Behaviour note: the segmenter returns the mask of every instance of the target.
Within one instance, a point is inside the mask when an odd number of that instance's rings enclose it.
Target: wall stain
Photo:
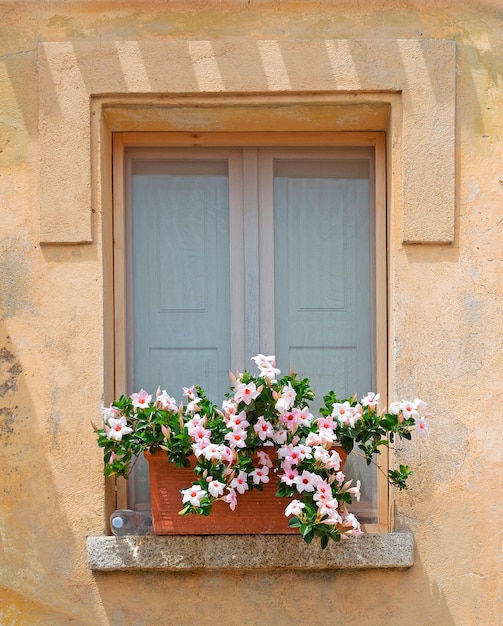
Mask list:
[[[7,393],[18,390],[18,377],[22,372],[22,368],[20,364],[16,359],[14,354],[6,347],[2,347],[0,350],[0,397],[4,397]]]
[[[7,238],[0,241],[0,290],[1,298],[0,305],[3,306],[5,317],[13,317],[21,311],[25,309],[35,314],[35,308],[28,298],[29,294],[32,293],[32,285],[33,281],[30,270],[28,266],[28,250],[30,246],[28,240],[23,240],[19,236]]]
[[[5,445],[9,443],[11,439],[14,434],[14,424],[15,420],[14,413],[10,410],[6,408],[0,408],[0,441]],[[19,407],[15,407],[14,410],[18,408]]]
[[[19,391],[18,388],[19,377],[22,372],[22,367],[15,355],[8,347],[2,346],[0,349],[0,398],[4,398],[7,394]],[[14,435],[14,426],[16,419],[15,415],[18,407],[6,406],[0,408],[0,441],[5,445],[9,445]],[[11,339],[7,336],[7,343]]]

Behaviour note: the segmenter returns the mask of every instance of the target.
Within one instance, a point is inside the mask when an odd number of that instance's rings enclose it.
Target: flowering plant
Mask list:
[[[424,415],[425,404],[419,399],[394,403],[382,414],[377,411],[379,396],[371,392],[359,401],[356,397],[340,401],[332,390],[324,397],[325,405],[316,418],[310,411],[309,404],[314,398],[308,378],[301,379],[293,372],[281,378],[273,357],[258,355],[253,358],[259,370],[258,377],[247,372],[230,374],[232,386],[220,409],[210,401],[201,387],[183,388],[185,401],[179,404],[165,391],[158,389],[155,399],[144,390],[121,398],[103,410],[102,428],[95,428],[99,446],[104,449],[105,476],[115,474],[127,477],[135,458],[145,451],[165,450],[170,461],[188,468],[192,454],[196,458],[194,483],[181,491],[182,515],[193,513],[209,515],[215,500],[224,500],[234,511],[239,496],[252,489],[262,490],[265,483],[277,480],[277,496],[291,499],[285,511],[290,527],[298,528],[307,544],[318,536],[324,549],[330,539],[337,541],[346,536],[361,534],[360,523],[348,509],[353,498],[360,499],[360,481],[347,480],[343,472],[343,462],[356,446],[369,464],[382,446],[389,446],[391,437],[411,438],[413,429],[425,430],[427,425]],[[389,471],[388,480],[401,489],[406,488],[406,480],[412,473],[409,466]]]

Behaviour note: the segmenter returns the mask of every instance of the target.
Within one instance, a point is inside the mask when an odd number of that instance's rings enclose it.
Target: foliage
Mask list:
[[[254,359],[260,373],[255,377],[249,372],[230,374],[232,386],[220,409],[210,401],[201,387],[183,388],[185,400],[179,404],[163,390],[158,389],[155,399],[144,390],[127,397],[123,396],[103,411],[102,428],[95,428],[99,445],[104,451],[105,475],[127,476],[136,458],[146,451],[165,450],[169,460],[179,466],[188,467],[191,455],[196,456],[195,479],[192,485],[181,491],[182,515],[195,514],[209,515],[215,500],[223,500],[234,510],[241,495],[252,489],[262,490],[264,484],[277,480],[277,496],[291,499],[284,514],[290,518],[289,526],[297,528],[307,544],[319,536],[322,549],[332,540],[339,541],[342,537],[361,534],[360,523],[348,510],[353,498],[360,499],[360,480],[354,485],[343,473],[343,462],[348,453],[362,454],[369,464],[395,438],[410,439],[413,429],[424,431],[428,428],[424,415],[425,404],[420,399],[393,403],[386,412],[378,413],[378,395],[370,393],[359,401],[356,397],[340,400],[332,390],[324,396],[324,406],[316,418],[310,411],[309,404],[314,398],[308,378],[298,378],[294,372],[281,378],[274,357],[258,355]],[[407,487],[407,479],[412,473],[409,467],[401,465],[388,473],[388,480],[402,490]]]

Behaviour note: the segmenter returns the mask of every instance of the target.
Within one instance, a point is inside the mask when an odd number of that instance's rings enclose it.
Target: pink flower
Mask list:
[[[228,504],[229,504],[231,510],[234,511],[236,507],[237,503],[237,498],[236,491],[233,489],[229,489],[229,493],[222,500]]]
[[[109,418],[108,422],[108,426],[106,430],[108,439],[113,439],[120,442],[123,436],[131,433],[134,431],[129,427],[127,425],[127,419],[123,416],[117,419],[113,418]]]
[[[297,465],[302,459],[300,450],[298,447],[291,445],[283,447],[278,450],[278,458],[284,458],[286,463],[293,465]]]
[[[415,398],[413,404],[418,412],[420,412],[420,413],[425,411],[427,406],[425,402],[418,398]]]
[[[401,407],[401,403],[396,401],[390,404],[388,409],[391,414],[397,415],[400,413]]]
[[[195,414],[186,424],[186,426],[188,430],[192,429],[198,426],[204,427],[205,426],[207,422],[207,418],[198,414]]]
[[[316,488],[316,492],[313,497],[313,500],[318,501],[329,501],[333,499],[332,491],[330,485],[324,480],[319,480]]]
[[[176,412],[178,409],[178,407],[175,399],[167,394],[166,390],[162,390],[162,392],[157,397],[157,402],[161,407],[164,410]]]
[[[261,464],[270,468],[274,467],[273,466],[273,463],[270,457],[266,452],[258,450],[257,453],[258,459]]]
[[[217,480],[213,480],[212,477],[208,477],[208,492],[215,498],[219,498],[224,493],[225,484]]]
[[[296,415],[291,411],[286,411],[280,416],[280,421],[284,423],[289,430],[295,431],[299,424],[299,421]]]
[[[133,393],[130,397],[132,401],[133,406],[137,408],[143,408],[147,407],[151,401],[152,395],[148,394],[143,388],[137,393]]]
[[[263,388],[262,386],[256,387],[255,383],[252,382],[247,384],[239,383],[236,387],[234,397],[236,402],[238,403],[242,401],[247,405],[248,405],[259,395]]]
[[[321,431],[323,429],[332,430],[336,427],[336,423],[334,421],[332,416],[327,416],[329,417],[323,417],[316,420],[318,427]]]
[[[201,424],[198,424],[188,430],[188,433],[192,440],[197,443],[200,447],[204,447],[210,444],[210,440],[211,432],[210,430],[204,428]]]
[[[272,426],[269,422],[268,423],[262,415],[257,421],[253,428],[256,433],[257,433],[259,438],[263,441],[268,437],[273,437],[274,431]]]
[[[296,396],[296,392],[292,387],[289,381],[288,383],[283,389],[279,396],[275,396],[276,402],[275,408],[279,414],[283,414],[291,409],[294,403]]]
[[[327,503],[320,506],[319,511],[320,515],[325,515],[327,516],[323,521],[324,524],[335,525],[342,524],[343,521],[337,509],[337,501],[335,500],[331,503]]]
[[[328,499],[324,500],[320,500],[318,503],[318,510],[320,515],[324,516],[328,516],[330,519],[340,521],[341,519],[337,512],[338,507],[338,503],[336,499]]]
[[[240,429],[245,430],[249,425],[249,423],[246,419],[247,415],[245,411],[243,411],[238,414],[234,414],[230,416],[227,423],[228,427],[232,428],[233,430]]]
[[[272,437],[273,441],[278,445],[283,445],[286,441],[287,437],[287,433],[288,434],[286,429],[280,429],[275,431]]]
[[[318,480],[316,486],[316,491],[313,496],[313,500],[317,501],[322,500],[332,499],[333,496],[331,486],[327,480],[322,478],[318,475]]]
[[[416,432],[425,435],[429,428],[429,425],[425,418],[423,416],[415,419],[415,426]]]
[[[292,486],[296,477],[298,476],[298,471],[296,468],[292,468],[291,465],[285,462],[282,466],[282,469],[284,473],[281,477],[281,482],[283,482],[289,486]]]
[[[250,474],[255,484],[266,483],[270,482],[269,473],[269,469],[267,466],[257,467]]]
[[[292,413],[297,417],[298,423],[304,426],[310,426],[313,420],[314,416],[310,412],[308,407],[304,407],[303,409],[295,408],[292,409]]]
[[[219,449],[220,454],[221,453],[222,457],[222,461],[229,464],[234,459],[234,455],[233,450],[229,447],[223,444],[220,444]]]
[[[311,459],[312,457],[312,449],[310,446],[302,445],[304,444],[300,444],[296,447],[298,448],[300,460],[303,461],[306,459]]]
[[[206,444],[202,445],[201,445],[197,442],[196,442],[192,444],[193,455],[194,453],[195,457],[199,459],[200,457],[204,455],[204,451],[206,448]]]
[[[313,492],[315,489],[319,480],[319,476],[306,470],[305,470],[292,481],[296,486],[298,491],[301,493],[305,491],[308,492]]]
[[[231,399],[226,400],[222,403],[222,407],[226,421],[233,415],[237,412],[237,404],[233,398]]]
[[[225,439],[230,442],[229,443],[230,448],[234,449],[237,448],[242,448],[246,446],[247,431],[238,428],[230,432],[225,435]]]
[[[202,489],[199,485],[194,485],[186,490],[181,490],[182,496],[182,502],[187,504],[187,502],[196,507],[199,507],[201,501],[206,495],[206,491]]]
[[[233,490],[234,488],[238,493],[242,494],[249,489],[247,481],[248,476],[245,472],[241,471],[240,472],[237,477],[236,477],[231,481],[230,486]]]
[[[296,499],[293,499],[288,505],[285,510],[285,516],[289,516],[292,515],[297,516],[301,514],[303,509],[305,508],[305,504]]]
[[[188,388],[186,387],[182,387],[183,391],[183,395],[188,398],[189,401],[194,400],[196,397],[195,387],[193,384],[192,386]]]
[[[267,368],[272,366],[273,367],[276,365],[276,360],[274,355],[270,356],[266,356],[260,353],[249,360],[254,361],[259,369]]]
[[[317,420],[319,443],[321,445],[330,445],[335,439],[334,429],[336,425],[331,415],[325,418],[320,418]]]
[[[329,447],[335,442],[337,438],[333,430],[327,429],[323,429],[325,430],[320,430],[319,434],[320,440],[320,445],[327,447]]]
[[[314,432],[310,432],[307,437],[306,440],[306,445],[314,447],[315,446],[320,446],[321,444],[321,438],[319,434]]]

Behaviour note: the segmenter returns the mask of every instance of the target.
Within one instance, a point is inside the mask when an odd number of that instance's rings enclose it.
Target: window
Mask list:
[[[173,133],[124,133],[115,135],[114,162],[114,208],[117,392],[131,392],[141,387],[154,391],[159,384],[180,400],[182,385],[201,384],[214,401],[220,401],[229,387],[228,371],[253,366],[249,358],[259,352],[277,355],[278,366],[285,372],[291,367],[310,378],[320,404],[323,393],[332,387],[341,397],[377,389],[386,397],[386,256],[383,136],[379,133],[353,133],[342,142],[338,133],[258,134],[226,134],[226,146],[221,136],[209,134],[194,148],[194,138]],[[376,528],[386,528],[386,486],[380,484],[379,472],[356,459],[347,472],[362,476],[365,488],[358,512],[359,518]],[[129,495],[129,506],[145,510],[149,505],[147,465],[138,462]]]

